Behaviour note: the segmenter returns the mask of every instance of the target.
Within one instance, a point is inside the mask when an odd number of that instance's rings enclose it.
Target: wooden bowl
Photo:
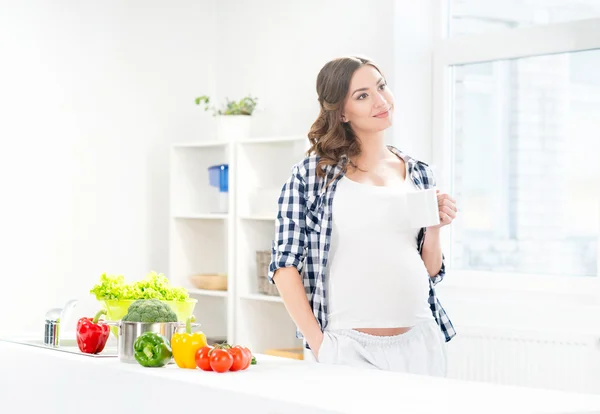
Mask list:
[[[206,290],[227,291],[227,274],[196,274],[190,276],[190,281],[196,288]]]

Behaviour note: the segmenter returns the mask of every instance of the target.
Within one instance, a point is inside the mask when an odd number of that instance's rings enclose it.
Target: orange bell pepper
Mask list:
[[[191,333],[191,322],[196,319],[192,315],[186,322],[186,333],[174,333],[171,340],[171,344],[173,357],[178,367],[193,369],[197,368],[195,357],[197,351],[207,345],[207,340],[205,334],[202,332]]]

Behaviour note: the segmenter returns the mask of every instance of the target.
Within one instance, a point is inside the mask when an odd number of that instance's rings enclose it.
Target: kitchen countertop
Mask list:
[[[600,396],[521,388],[353,368],[312,363],[256,354],[258,364],[245,371],[225,374],[181,369],[173,364],[163,368],[145,368],[135,364],[122,363],[116,358],[95,358],[24,345],[0,340],[0,402],[3,407],[18,407],[18,412],[63,413],[120,413],[189,412],[252,413],[354,413],[387,412],[419,413],[583,413],[600,412]]]

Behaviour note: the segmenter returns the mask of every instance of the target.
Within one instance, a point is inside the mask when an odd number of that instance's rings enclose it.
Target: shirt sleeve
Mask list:
[[[305,193],[306,184],[300,175],[297,167],[294,167],[290,177],[283,186],[278,201],[278,212],[275,227],[275,236],[272,243],[271,260],[269,267],[268,278],[271,283],[274,283],[273,276],[277,269],[287,267],[295,267],[300,274],[304,266],[304,260],[306,256],[307,240],[305,225],[306,204]]]

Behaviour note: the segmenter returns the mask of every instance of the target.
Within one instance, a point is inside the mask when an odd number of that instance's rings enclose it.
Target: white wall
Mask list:
[[[68,299],[86,294],[102,272],[121,273],[138,279],[151,269],[167,272],[168,180],[168,143],[202,135],[202,115],[193,102],[197,93],[215,92],[215,1],[181,1],[174,4],[157,1],[62,1],[1,2],[0,23],[0,140],[0,284],[0,333],[33,330],[42,333],[44,312],[52,306],[61,306]]]
[[[434,170],[436,166],[432,164],[432,153],[431,140],[433,132],[432,117],[432,53],[434,33],[435,0],[396,0],[394,4],[393,18],[394,60],[394,88],[396,100],[396,117],[394,127],[394,143],[412,156],[429,163]]]
[[[318,114],[316,83],[318,71],[329,60],[336,57],[353,54],[361,54],[372,58],[393,83],[394,70],[393,13],[393,0],[361,1],[336,0],[324,1],[314,0],[292,1],[258,0],[249,2],[244,0],[229,0],[217,2],[219,29],[217,60],[218,88],[219,102],[225,98],[238,99],[243,95],[250,93],[258,97],[264,112],[258,112],[253,127],[253,135],[306,135]]]

